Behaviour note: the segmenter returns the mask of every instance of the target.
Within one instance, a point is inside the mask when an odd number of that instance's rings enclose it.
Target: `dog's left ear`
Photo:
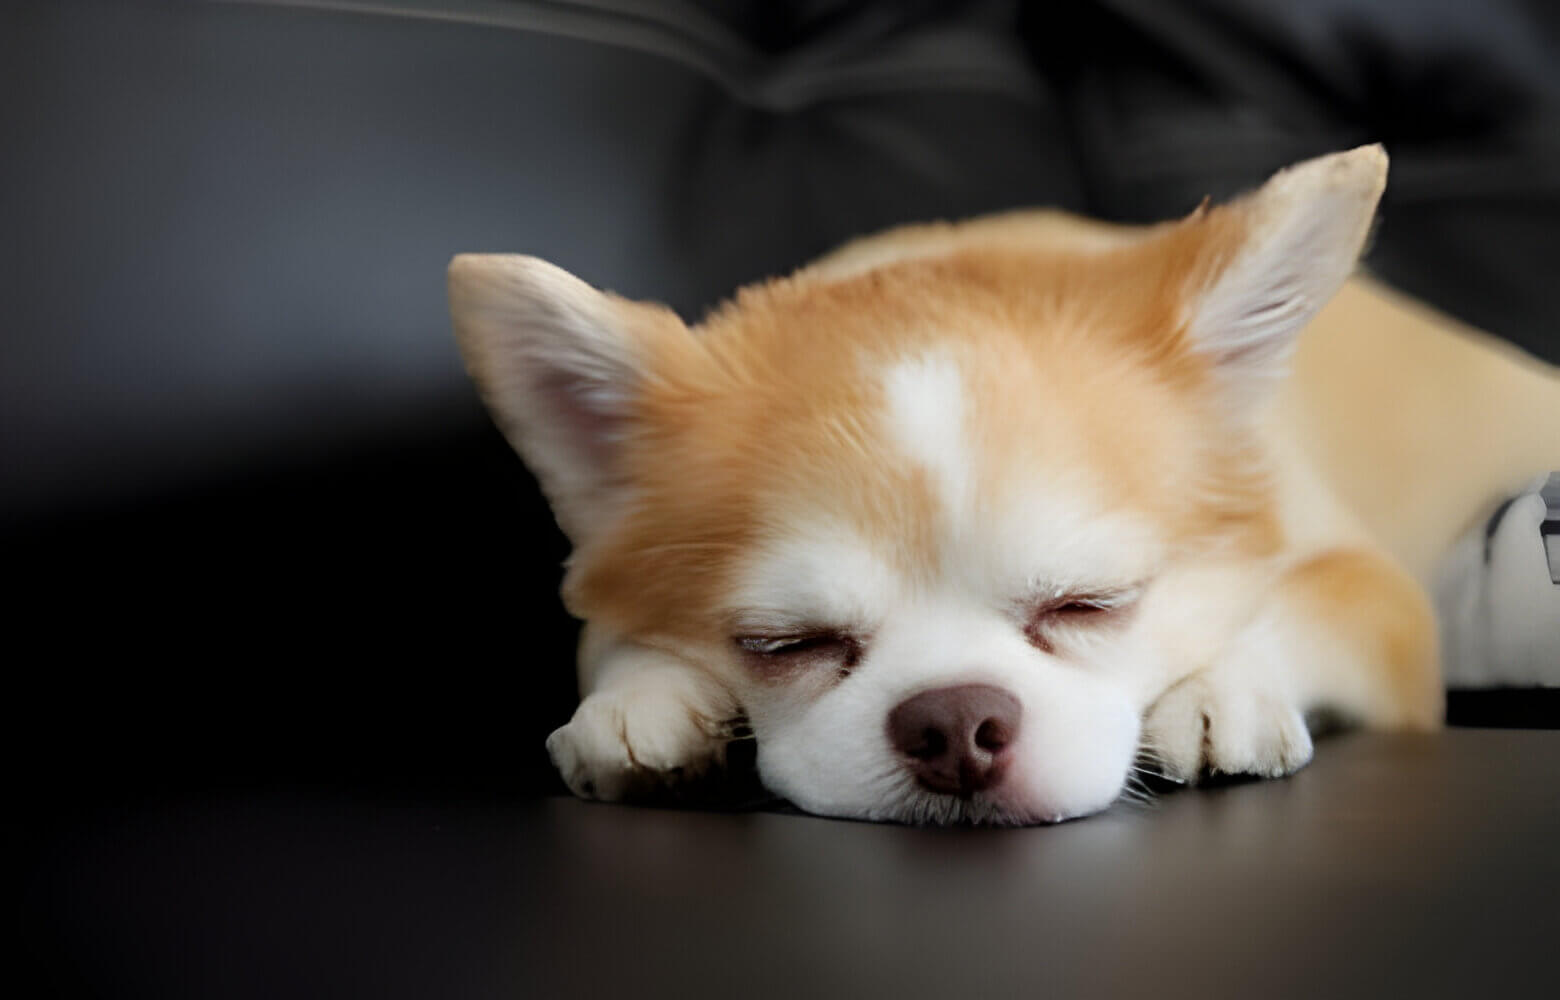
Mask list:
[[[1279,172],[1258,190],[1211,210],[1200,210],[1177,228],[1196,241],[1198,261],[1186,299],[1187,331],[1192,349],[1209,357],[1239,397],[1259,396],[1282,372],[1298,331],[1332,298],[1356,266],[1385,185],[1389,158],[1379,144],[1309,160]]]

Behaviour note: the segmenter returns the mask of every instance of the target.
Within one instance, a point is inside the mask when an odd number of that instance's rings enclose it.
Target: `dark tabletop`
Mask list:
[[[92,806],[52,819],[30,856],[28,946],[62,991],[124,996],[351,997],[749,996],[1352,995],[1538,995],[1554,982],[1555,919],[1560,909],[1560,732],[1453,730],[1437,736],[1344,736],[1322,743],[1315,763],[1291,780],[1174,793],[1083,821],[1036,829],[915,829],[826,820],[777,812],[717,813],[595,805],[564,799],[453,801],[275,790]]]

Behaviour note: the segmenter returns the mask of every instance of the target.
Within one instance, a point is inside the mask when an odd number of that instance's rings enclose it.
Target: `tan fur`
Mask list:
[[[1346,286],[1304,332],[1294,362],[1295,373],[1273,413],[1269,436],[1282,441],[1312,468],[1361,528],[1423,583],[1454,539],[1537,473],[1560,467],[1560,371],[1369,279],[1359,277]]]
[[[1331,641],[1354,653],[1353,661],[1318,657],[1317,669],[1337,671],[1353,668],[1365,681],[1357,696],[1356,713],[1380,724],[1429,728],[1441,721],[1442,695],[1436,665],[1438,656],[1434,615],[1422,589],[1401,569],[1375,551],[1338,548],[1310,558],[1294,568],[1280,583],[1273,600],[1288,606],[1303,630],[1325,625]],[[1348,690],[1351,685],[1333,683],[1329,687]]]
[[[988,486],[1040,454],[1053,463],[1097,471],[1100,503],[1153,512],[1179,544],[1191,547],[1217,533],[1251,554],[1270,552],[1277,543],[1264,474],[1252,458],[1256,442],[1223,431],[1208,402],[1206,366],[1183,351],[1179,295],[1219,259],[1218,241],[1234,238],[1227,221],[1166,233],[1170,246],[1123,241],[1111,251],[1084,255],[1049,246],[988,249],[952,226],[945,230],[962,248],[951,254],[915,257],[834,278],[832,269],[810,270],[746,290],[693,331],[706,355],[696,360],[682,350],[643,391],[644,425],[656,430],[626,450],[640,501],[616,533],[576,554],[566,591],[574,613],[636,634],[652,629],[682,636],[716,629],[733,559],[763,536],[765,500],[810,496],[922,564],[936,559],[916,537],[929,522],[930,496],[912,468],[897,464],[866,417],[882,401],[861,371],[920,350],[954,352],[999,419],[982,427]],[[1141,296],[1116,294],[1128,283],[1148,288]],[[1172,495],[1158,487],[1167,480],[1187,487]]]

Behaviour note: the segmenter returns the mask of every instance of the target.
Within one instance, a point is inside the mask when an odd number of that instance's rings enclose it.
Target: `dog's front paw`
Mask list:
[[[1292,774],[1310,761],[1313,753],[1312,739],[1301,711],[1282,693],[1223,670],[1209,670],[1186,678],[1163,695],[1148,712],[1144,725],[1144,746],[1164,777],[1180,782],[1194,782],[1208,774],[1249,775],[1272,778]]]
[[[546,745],[555,766],[572,792],[583,798],[611,801],[645,797],[700,777],[721,759],[730,732],[724,720],[708,717],[686,692],[673,685],[642,684],[593,693],[582,702],[569,723],[550,734]]]

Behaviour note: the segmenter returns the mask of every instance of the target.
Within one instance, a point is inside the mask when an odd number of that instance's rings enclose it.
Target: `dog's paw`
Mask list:
[[[554,764],[571,791],[582,798],[610,801],[647,797],[700,777],[721,760],[730,733],[728,724],[706,716],[689,692],[669,683],[636,685],[593,693],[582,702],[569,723],[550,734],[546,746]]]
[[[1163,695],[1150,709],[1144,721],[1144,745],[1163,776],[1177,782],[1195,782],[1208,774],[1245,775],[1273,778],[1292,774],[1310,761],[1314,747],[1302,712],[1282,693],[1233,675],[1234,671],[1210,670],[1186,678]]]

